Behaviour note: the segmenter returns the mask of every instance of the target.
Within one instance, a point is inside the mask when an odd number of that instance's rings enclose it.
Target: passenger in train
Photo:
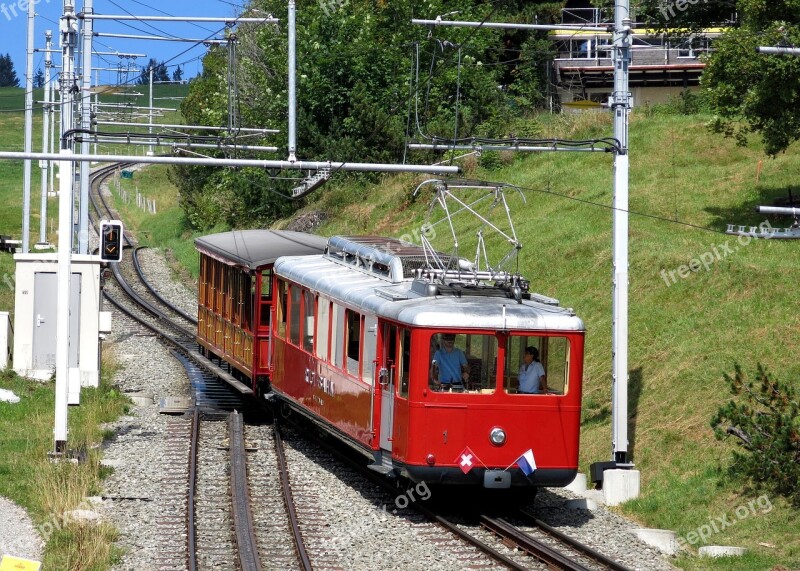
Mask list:
[[[441,334],[442,345],[435,352],[431,365],[430,376],[434,383],[438,382],[443,390],[447,390],[456,385],[463,390],[463,383],[469,379],[469,371],[467,358],[463,351],[455,346],[455,340],[456,336],[453,334]]]
[[[539,359],[539,352],[537,348],[529,345],[524,351],[523,362],[520,368],[519,375],[519,393],[524,394],[535,394],[547,392],[546,376],[544,368]]]

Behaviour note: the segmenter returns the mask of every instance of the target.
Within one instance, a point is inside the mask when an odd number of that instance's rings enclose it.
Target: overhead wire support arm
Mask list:
[[[155,22],[182,22],[205,23],[223,23],[229,26],[241,23],[252,23],[275,24],[279,24],[279,19],[270,16],[262,17],[242,17],[236,18],[226,17],[164,16],[146,16],[124,15],[88,14],[80,13],[77,18],[81,19],[126,21]]]
[[[149,156],[113,155],[70,155],[66,157],[58,154],[42,153],[6,152],[1,151],[0,160],[59,160],[67,164],[73,162],[131,162],[143,164],[191,165],[202,166],[252,168],[289,170],[315,170],[330,169],[334,171],[371,172],[405,172],[443,174],[457,174],[460,168],[453,166],[419,165],[411,165],[322,161],[291,161],[248,159],[192,158],[184,158]]]
[[[434,20],[412,19],[412,24],[423,25],[437,27],[459,27],[497,29],[540,30],[567,30],[597,32],[608,33],[611,26],[589,26],[564,24],[560,25],[531,24],[511,23],[480,22],[464,21],[449,21],[438,18]]]
[[[93,32],[94,37],[101,37],[127,39],[144,40],[164,41],[181,42],[197,44],[222,45],[227,45],[227,40],[223,39],[196,39],[162,36],[136,35],[98,32]]]
[[[761,46],[757,48],[757,52],[762,54],[785,55],[791,55],[800,56],[800,48],[788,47],[777,47]]]

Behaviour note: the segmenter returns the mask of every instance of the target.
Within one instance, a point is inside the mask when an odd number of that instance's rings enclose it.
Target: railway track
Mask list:
[[[131,256],[131,263],[110,264],[114,279],[105,284],[104,297],[124,315],[172,347],[173,354],[183,365],[192,387],[194,405],[191,422],[185,416],[171,419],[168,427],[170,447],[167,456],[163,482],[168,491],[163,518],[159,520],[162,544],[156,564],[158,569],[238,569],[242,571],[262,571],[262,554],[269,567],[284,568],[289,554],[292,568],[312,569],[305,551],[293,505],[286,466],[279,437],[272,438],[277,449],[274,474],[281,474],[283,501],[270,510],[259,510],[260,516],[275,521],[284,520],[295,548],[286,553],[285,544],[257,534],[251,505],[252,489],[261,491],[259,477],[264,471],[263,464],[248,465],[243,416],[232,409],[250,409],[250,401],[241,400],[252,392],[219,367],[201,355],[193,337],[197,319],[164,298],[147,280],[138,257],[139,250],[126,235],[126,257]],[[118,167],[114,165],[97,170],[92,177],[92,202],[99,217],[115,218],[100,189],[102,184]],[[227,414],[228,423],[218,422],[222,414]]]
[[[175,441],[164,483],[171,488],[165,519],[160,521],[164,544],[157,569],[234,569],[259,571],[263,568],[312,569],[312,560],[320,568],[337,567],[337,562],[319,547],[307,549],[303,537],[311,537],[311,544],[325,540],[324,518],[317,503],[305,501],[296,506],[279,431],[273,426],[243,426],[240,414],[230,413],[230,425],[218,420],[243,403],[239,398],[250,390],[202,355],[193,337],[197,319],[164,298],[147,280],[139,260],[140,247],[132,247],[127,235],[129,263],[111,264],[115,280],[106,284],[105,299],[171,347],[177,359],[182,363],[192,384],[196,405],[190,430],[185,419],[176,419],[169,426]],[[475,568],[500,566],[511,569],[623,570],[627,568],[563,536],[538,521],[534,526],[546,530],[551,539],[533,537],[533,530],[486,514],[473,521],[456,521],[425,509],[419,502],[410,502],[420,515],[417,524],[434,544],[444,542],[466,566]],[[115,218],[99,191],[95,208],[102,217]],[[117,167],[110,167],[94,173],[93,188],[98,187]],[[387,482],[358,466],[358,472],[385,487]],[[397,497],[397,490],[388,486],[387,492]]]

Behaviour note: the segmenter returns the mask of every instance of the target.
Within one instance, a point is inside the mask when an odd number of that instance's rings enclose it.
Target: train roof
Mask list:
[[[399,278],[372,272],[366,268],[358,269],[344,260],[340,261],[330,254],[281,258],[275,262],[275,272],[280,276],[305,286],[314,291],[341,302],[398,322],[421,327],[481,328],[500,330],[537,330],[584,331],[584,323],[572,310],[532,299],[515,300],[497,290],[480,292],[475,290],[466,295],[441,294],[441,290],[431,289],[422,279],[406,277]],[[349,240],[359,248],[375,242],[374,236],[357,242],[350,238],[331,238],[332,244]],[[393,242],[382,239],[383,250],[392,250]],[[416,259],[419,252],[413,246],[405,252]],[[328,247],[335,252],[336,248]]]
[[[281,256],[300,256],[320,254],[326,249],[327,238],[305,233],[283,230],[253,229],[255,230],[240,230],[221,233],[200,237],[195,240],[196,248],[201,252],[227,263],[244,266],[254,270],[273,263]]]

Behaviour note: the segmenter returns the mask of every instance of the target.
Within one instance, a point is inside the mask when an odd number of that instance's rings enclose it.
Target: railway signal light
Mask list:
[[[109,262],[119,262],[122,260],[123,246],[123,225],[121,221],[115,220],[109,221],[102,221],[100,231],[101,242],[100,251],[100,257],[102,261]]]

